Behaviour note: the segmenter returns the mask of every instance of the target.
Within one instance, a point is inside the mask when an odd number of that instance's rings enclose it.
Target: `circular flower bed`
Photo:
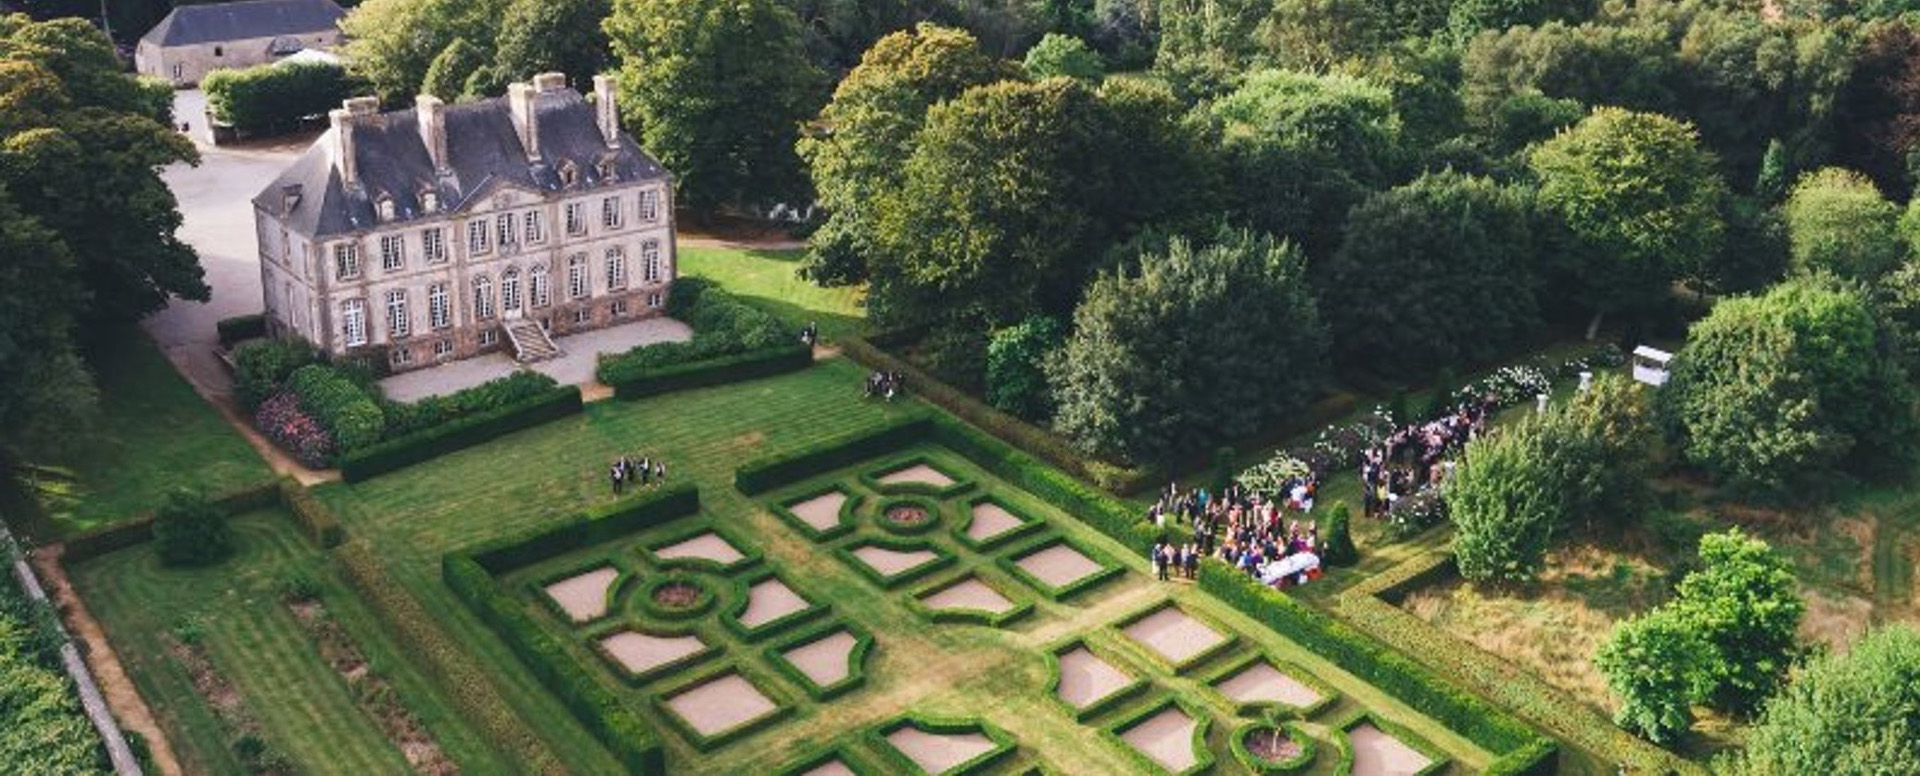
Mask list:
[[[1314,755],[1314,744],[1295,724],[1287,723],[1278,725],[1262,723],[1248,726],[1239,731],[1234,740],[1234,751],[1246,766],[1258,773],[1286,773],[1300,770],[1310,763]]]
[[[887,502],[881,505],[877,519],[882,527],[892,532],[902,534],[916,534],[926,532],[936,525],[939,519],[939,510],[937,505],[931,502],[918,499],[900,499]]]
[[[689,576],[679,575],[671,575],[652,580],[640,590],[640,604],[649,613],[662,619],[684,619],[699,615],[712,608],[714,597],[710,589],[699,581]]]

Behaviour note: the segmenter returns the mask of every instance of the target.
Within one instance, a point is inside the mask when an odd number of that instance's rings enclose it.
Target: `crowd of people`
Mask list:
[[[663,460],[643,456],[637,462],[630,456],[623,455],[613,461],[609,468],[609,476],[613,493],[617,496],[623,494],[628,486],[641,488],[663,484],[667,476],[667,468]]]
[[[1151,555],[1158,578],[1165,581],[1176,573],[1188,579],[1196,578],[1200,559],[1213,556],[1271,585],[1300,584],[1320,576],[1320,553],[1323,547],[1316,520],[1309,519],[1318,489],[1318,481],[1310,475],[1286,482],[1281,494],[1252,493],[1234,483],[1216,494],[1202,488],[1184,493],[1171,483],[1148,513],[1157,526],[1166,527],[1169,521],[1191,525],[1195,542],[1170,547],[1165,541],[1155,544]]]
[[[891,402],[898,393],[904,392],[905,386],[905,376],[900,372],[875,371],[867,378],[862,398],[882,397]]]
[[[1493,408],[1490,400],[1465,403],[1453,411],[1429,422],[1401,427],[1363,454],[1360,473],[1362,483],[1364,515],[1371,516],[1385,515],[1401,497],[1427,487],[1442,484],[1453,469],[1453,457],[1484,429],[1484,425]]]

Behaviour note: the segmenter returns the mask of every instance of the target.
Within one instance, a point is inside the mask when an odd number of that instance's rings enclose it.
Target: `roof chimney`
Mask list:
[[[429,94],[421,94],[416,97],[416,113],[419,131],[432,163],[436,175],[447,175],[451,169],[447,156],[447,132],[445,124],[445,105],[443,101]]]
[[[566,77],[564,73],[554,72],[536,74],[532,80],[537,93],[547,93],[557,91],[566,87]]]
[[[617,110],[615,83],[615,79],[607,75],[595,75],[593,79],[596,122],[606,143],[609,148],[617,148],[620,143],[620,127]]]
[[[344,107],[329,112],[332,136],[332,154],[334,163],[346,188],[351,189],[358,187],[357,169],[353,131],[353,115],[348,108]]]
[[[513,83],[508,86],[508,99],[513,121],[529,162],[540,161],[538,118],[534,103],[536,96],[535,86],[527,83]]]

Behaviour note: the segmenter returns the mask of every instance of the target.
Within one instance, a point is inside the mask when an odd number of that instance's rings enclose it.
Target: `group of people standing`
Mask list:
[[[870,374],[866,382],[862,398],[868,398],[880,396],[891,402],[898,392],[904,391],[905,381],[904,375],[898,371],[875,371]]]
[[[1170,579],[1170,570],[1194,579],[1200,559],[1211,555],[1269,583],[1282,578],[1304,580],[1318,575],[1321,541],[1315,521],[1310,520],[1303,526],[1299,516],[1311,514],[1318,487],[1317,480],[1308,475],[1283,484],[1283,493],[1272,495],[1253,493],[1233,482],[1217,495],[1203,488],[1183,494],[1172,484],[1150,510],[1150,519],[1163,528],[1170,520],[1192,524],[1196,542],[1171,548],[1164,540],[1153,547],[1152,555],[1158,578]]]
[[[1384,516],[1402,496],[1426,487],[1440,485],[1452,471],[1452,457],[1483,431],[1484,425],[1494,406],[1490,400],[1466,403],[1441,417],[1425,423],[1400,428],[1362,455],[1361,473],[1364,513],[1369,516]]]
[[[1188,580],[1197,579],[1199,561],[1203,556],[1196,544],[1190,543],[1183,545],[1171,546],[1163,539],[1152,548],[1151,555],[1157,578],[1162,581],[1170,580],[1171,574],[1178,574]]]
[[[636,462],[632,457],[624,455],[612,462],[609,471],[610,480],[613,492],[616,496],[622,494],[628,486],[642,487],[663,484],[667,475],[667,470],[664,460],[642,457]]]

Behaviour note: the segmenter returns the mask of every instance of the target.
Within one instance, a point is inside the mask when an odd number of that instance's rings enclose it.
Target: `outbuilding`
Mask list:
[[[308,49],[326,49],[339,45],[344,39],[338,23],[345,13],[333,0],[245,0],[227,3],[177,6],[141,39],[135,50],[135,66],[140,74],[165,80],[177,87],[195,86],[207,73],[220,68],[243,68],[273,62]]]

